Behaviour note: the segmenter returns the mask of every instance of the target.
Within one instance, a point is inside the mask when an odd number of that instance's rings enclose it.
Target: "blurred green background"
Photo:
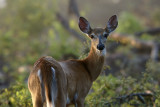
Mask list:
[[[100,77],[95,81],[91,90],[86,99],[85,106],[90,107],[104,107],[102,106],[111,107],[144,107],[149,106],[160,107],[160,101],[160,58],[160,4],[160,0],[0,0],[0,107],[28,107],[32,106],[31,97],[27,87],[27,79],[34,63],[39,58],[43,56],[51,56],[58,60],[64,60],[73,58],[80,59],[86,57],[90,47],[88,38],[83,34],[80,31],[78,27],[78,17],[81,16],[85,17],[90,23],[92,27],[105,27],[108,20],[112,15],[117,14],[119,23],[117,30],[113,33],[112,33],[107,41],[107,53],[105,65]],[[121,96],[133,94],[134,93],[145,93],[146,97],[141,94],[130,99],[123,99],[117,100],[117,98]],[[151,96],[147,95],[151,93]]]

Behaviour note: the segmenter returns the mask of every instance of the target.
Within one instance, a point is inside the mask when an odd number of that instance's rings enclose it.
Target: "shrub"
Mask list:
[[[159,90],[158,84],[155,84],[154,81],[149,72],[145,72],[147,73],[144,73],[141,79],[142,80],[136,80],[135,78],[129,77],[121,77],[117,78],[111,75],[107,76],[100,76],[93,84],[91,93],[87,96],[86,101],[85,103],[87,107],[100,107],[104,106],[113,107],[128,107],[136,105],[139,106],[148,106],[159,105],[158,100],[159,102],[159,93],[158,95],[160,88]],[[131,99],[128,99],[126,96],[128,95],[133,96],[135,96]],[[144,97],[143,95],[145,92],[146,96]],[[138,95],[134,95],[136,92],[137,94]],[[155,99],[157,100],[154,100]]]
[[[32,105],[31,96],[27,87],[26,84],[18,83],[16,84],[15,84],[8,88],[0,91],[1,95],[0,93],[0,107],[31,107]]]

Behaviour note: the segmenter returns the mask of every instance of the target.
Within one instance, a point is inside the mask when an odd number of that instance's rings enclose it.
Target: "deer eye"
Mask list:
[[[91,37],[93,40],[94,36],[95,35],[90,35],[90,39]]]
[[[104,37],[107,38],[109,34],[104,34]]]

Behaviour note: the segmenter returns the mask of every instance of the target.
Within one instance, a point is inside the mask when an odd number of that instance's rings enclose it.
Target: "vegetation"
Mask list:
[[[63,60],[71,58],[84,58],[87,54],[89,50],[89,42],[81,43],[81,41],[73,37],[71,33],[65,28],[61,22],[57,19],[56,14],[58,12],[57,1],[53,0],[6,0],[7,3],[6,7],[0,9],[0,71],[0,88],[2,88],[0,91],[0,107],[31,107],[32,105],[31,96],[27,87],[27,80],[30,72],[35,61],[42,56],[48,55],[53,57],[58,60]],[[94,82],[90,92],[86,98],[85,106],[88,107],[144,107],[149,106],[160,107],[160,86],[159,88],[160,80],[159,78],[160,74],[160,53],[158,53],[158,57],[156,61],[151,58],[152,54],[152,49],[147,47],[138,48],[129,43],[127,43],[112,39],[109,39],[107,43],[107,53],[106,64],[102,73],[95,82]],[[153,41],[157,44],[160,44],[160,34],[152,35],[145,33],[140,36],[133,35],[134,33],[142,31],[146,29],[147,27],[146,21],[141,17],[133,13],[127,12],[121,12],[119,15],[119,26],[115,33],[124,34],[129,34],[130,38],[146,42],[149,41]],[[154,24],[150,26],[156,27],[160,25],[159,10],[158,8],[153,14],[152,12],[153,17],[149,20]],[[68,22],[72,32],[73,31],[78,32],[75,17],[72,17]],[[86,13],[82,11],[81,13]]]
[[[13,85],[7,89],[1,90],[0,101],[0,106],[3,107],[31,107],[32,105],[31,95],[30,94],[26,85],[27,84],[17,83]]]
[[[159,86],[156,82],[151,76],[151,72],[147,72],[142,74],[142,78],[139,80],[136,79],[131,77],[125,77],[121,76],[118,78],[110,74],[111,75],[105,76],[99,76],[98,78],[93,84],[90,94],[87,96],[85,104],[86,107],[100,107],[104,106],[109,107],[120,107],[118,106],[125,107],[135,107],[139,106],[143,107],[147,106],[151,106],[159,107],[160,105],[160,98],[159,93],[160,95],[160,90]],[[7,89],[1,90],[0,103],[1,107],[11,107],[9,106],[16,107],[28,107],[32,106],[31,96],[28,90],[26,85],[21,83],[16,83],[9,88]],[[133,94],[134,94],[137,93],[139,94],[134,97],[124,98],[126,95]]]
[[[33,64],[38,58],[45,55],[49,55],[54,57],[56,59],[62,59],[66,56],[73,56],[77,57],[79,52],[78,48],[80,47],[79,42],[79,41],[69,36],[69,35],[63,28],[60,24],[59,22],[55,21],[54,14],[55,9],[53,8],[49,8],[45,1],[41,1],[37,3],[37,1],[27,0],[23,0],[25,1],[18,0],[12,1],[8,0],[7,3],[8,3],[7,7],[3,8],[3,12],[2,10],[0,14],[2,27],[0,30],[0,44],[1,42],[0,49],[2,50],[0,53],[2,66],[2,70],[10,76],[17,80],[19,77],[19,75],[17,75],[19,68],[23,67],[29,69],[29,66]],[[26,76],[22,79],[26,79],[29,75],[24,75]],[[71,46],[73,47],[71,48],[67,48]],[[20,72],[21,72],[23,76],[23,72],[19,71]],[[8,72],[11,71],[12,69],[12,72]],[[35,11],[30,11],[33,10]]]
[[[102,107],[100,106],[104,106],[111,107],[109,106],[118,107],[120,106],[123,107],[145,106],[152,106],[156,105],[156,107],[160,106],[158,102],[159,102],[159,88],[158,84],[153,84],[154,81],[149,72],[145,72],[140,80],[136,80],[135,78],[129,77],[126,78],[124,77],[117,78],[111,75],[105,76],[100,76],[93,85],[92,89],[94,92],[88,95],[86,99],[86,104],[90,107],[95,106]],[[127,98],[127,95],[131,95],[130,96],[135,93],[139,94],[132,98],[132,97]],[[146,94],[143,96],[144,92]]]

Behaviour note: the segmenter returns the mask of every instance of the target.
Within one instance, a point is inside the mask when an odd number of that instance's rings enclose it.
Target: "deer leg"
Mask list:
[[[33,107],[43,107],[43,104],[40,94],[36,93],[38,94],[34,94],[34,97],[32,94],[32,99]]]
[[[40,83],[37,77],[38,76],[31,75],[30,78],[36,78],[33,80],[34,79],[29,79],[28,84],[29,90],[31,94],[32,98],[33,107],[43,107],[43,104],[44,100],[42,98],[41,92],[41,88]]]

